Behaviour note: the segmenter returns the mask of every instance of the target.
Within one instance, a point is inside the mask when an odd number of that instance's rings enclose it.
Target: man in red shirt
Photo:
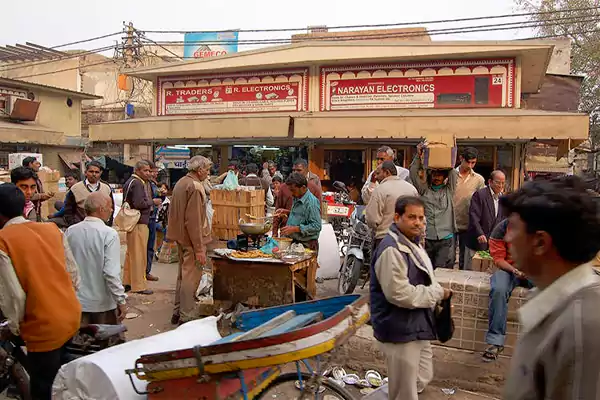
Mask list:
[[[488,316],[489,326],[485,341],[489,345],[483,354],[483,360],[487,362],[495,361],[500,353],[504,350],[504,346],[506,331],[508,308],[508,303],[513,290],[517,287],[533,288],[533,284],[526,277],[523,272],[514,267],[514,260],[510,257],[509,244],[504,240],[508,229],[508,219],[504,219],[495,227],[490,236],[489,241],[489,250],[494,262],[498,269],[490,279],[490,295]]]

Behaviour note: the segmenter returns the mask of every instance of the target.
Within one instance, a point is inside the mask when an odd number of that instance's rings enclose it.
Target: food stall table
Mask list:
[[[229,301],[234,304],[239,303],[261,307],[268,307],[315,299],[316,295],[316,284],[317,256],[313,254],[294,263],[286,263],[278,259],[265,260],[233,259],[216,254],[212,254],[213,272],[213,300],[218,301]]]

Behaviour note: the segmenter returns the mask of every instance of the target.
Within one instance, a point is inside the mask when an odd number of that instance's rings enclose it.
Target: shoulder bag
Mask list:
[[[127,196],[131,187],[133,183],[136,178],[133,178],[127,188],[124,195],[122,205],[117,215],[114,220],[114,225],[123,231],[127,232],[131,232],[139,222],[141,215],[140,211],[132,208],[127,201]]]
[[[434,314],[435,320],[436,335],[438,339],[442,344],[452,339],[455,328],[454,322],[452,318],[451,311],[451,302],[452,294],[448,299],[442,300],[435,308]]]

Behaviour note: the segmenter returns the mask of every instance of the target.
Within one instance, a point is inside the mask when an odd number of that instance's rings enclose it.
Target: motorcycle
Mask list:
[[[4,392],[8,387],[9,397],[25,400],[32,399],[30,392],[27,357],[23,349],[24,343],[20,338],[13,335],[8,327],[8,321],[4,320],[0,325],[0,393]],[[122,335],[127,329],[124,325],[113,325],[91,324],[81,327],[76,335],[66,347],[67,353],[65,357],[65,364],[76,359],[124,342]]]
[[[362,288],[369,280],[369,271],[373,242],[373,231],[366,225],[365,214],[366,206],[356,206],[351,216],[350,221],[351,225],[347,250],[342,264],[339,271],[338,282],[338,292],[341,294],[352,294],[362,275],[366,275]]]
[[[349,238],[350,218],[357,203],[351,201],[348,190],[345,184],[339,181],[334,181],[333,186],[338,192],[330,193],[324,193],[323,196],[327,206],[325,211],[328,219],[332,226],[341,251],[343,253],[347,246]]]

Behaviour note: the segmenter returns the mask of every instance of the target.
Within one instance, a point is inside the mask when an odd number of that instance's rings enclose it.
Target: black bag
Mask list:
[[[436,336],[441,343],[444,343],[452,339],[455,327],[454,322],[452,318],[451,311],[451,303],[452,293],[448,299],[442,300],[440,304],[436,306],[434,313],[435,319]]]

